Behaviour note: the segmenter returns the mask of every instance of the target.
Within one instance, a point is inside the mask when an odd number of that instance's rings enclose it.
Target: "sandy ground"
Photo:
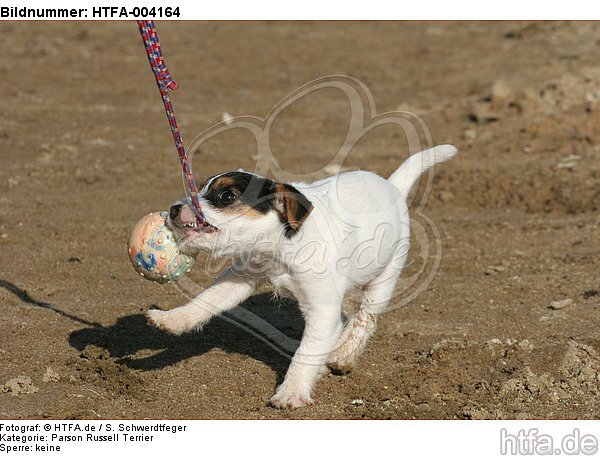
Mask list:
[[[174,308],[187,300],[175,285],[158,286],[140,278],[129,265],[125,245],[131,227],[144,213],[165,208],[182,194],[177,159],[135,23],[0,23],[4,43],[0,73],[4,97],[0,107],[0,379],[0,418],[600,418],[600,159],[600,29],[597,23],[159,23],[159,31],[169,67],[182,86],[173,99],[186,141],[221,119],[222,114],[265,116],[274,104],[303,84],[323,75],[346,74],[362,80],[371,90],[380,112],[402,109],[423,117],[435,142],[458,145],[460,156],[439,169],[424,213],[440,231],[444,249],[440,268],[431,285],[408,305],[384,315],[365,354],[351,376],[324,376],[314,394],[316,405],[293,412],[270,409],[266,404],[290,361],[234,324],[216,318],[203,332],[175,338],[147,326],[143,313],[148,307]],[[283,116],[272,144],[280,164],[296,172],[319,170],[338,149],[348,128],[348,110],[334,93],[310,99]],[[402,138],[391,128],[369,136],[351,156],[348,165],[389,175],[407,155]],[[196,172],[200,177],[240,167],[253,170],[255,147],[244,135],[232,135],[203,150]],[[265,290],[243,305],[297,339],[303,324],[293,302],[273,303]],[[205,286],[209,280],[198,267],[191,276]]]

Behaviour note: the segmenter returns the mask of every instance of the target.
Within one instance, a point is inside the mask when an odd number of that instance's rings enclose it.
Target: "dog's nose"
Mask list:
[[[182,204],[174,204],[170,209],[170,218],[173,220],[177,219],[176,218],[180,213],[183,206]]]

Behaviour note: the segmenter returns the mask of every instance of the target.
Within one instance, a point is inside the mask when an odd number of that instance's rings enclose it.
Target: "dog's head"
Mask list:
[[[195,255],[201,250],[208,250],[214,255],[224,255],[269,248],[267,244],[275,242],[283,236],[290,238],[296,235],[313,208],[312,203],[299,191],[291,185],[270,180],[254,174],[242,171],[236,171],[216,175],[206,180],[202,185],[199,193],[202,210],[205,217],[203,225],[198,226],[189,199],[185,199],[172,206],[168,223],[181,249],[188,254]]]

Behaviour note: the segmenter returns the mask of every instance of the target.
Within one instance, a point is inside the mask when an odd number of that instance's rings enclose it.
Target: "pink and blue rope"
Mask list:
[[[204,218],[200,205],[197,186],[193,177],[191,163],[188,155],[185,149],[169,95],[169,91],[174,91],[179,87],[177,82],[173,80],[165,64],[155,26],[153,21],[143,21],[138,21],[139,29],[145,46],[148,59],[156,80],[161,95],[172,134],[182,167],[183,175],[196,215],[198,223],[202,223]]]

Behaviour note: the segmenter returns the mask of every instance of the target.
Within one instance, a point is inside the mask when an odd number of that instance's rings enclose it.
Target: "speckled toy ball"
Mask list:
[[[169,213],[162,211],[148,214],[139,221],[132,230],[128,243],[128,249],[129,257],[135,270],[147,279],[159,283],[166,283],[178,280],[187,272],[189,272],[194,263],[194,258],[180,252],[171,232],[166,224]]]

